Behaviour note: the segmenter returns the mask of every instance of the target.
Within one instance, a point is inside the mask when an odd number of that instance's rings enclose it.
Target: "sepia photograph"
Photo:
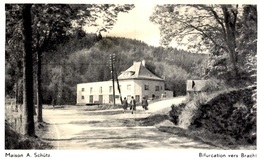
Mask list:
[[[127,153],[119,159],[129,159],[136,156],[134,151],[166,151],[173,154],[179,151],[179,157],[188,157],[192,159],[257,159],[257,54],[258,6],[256,1],[215,4],[200,3],[182,4],[171,1],[153,1],[149,2],[127,1],[111,1],[97,2],[91,1],[47,3],[17,2],[4,1],[4,21],[5,37],[3,41],[5,52],[3,60],[5,78],[3,100],[4,131],[2,135],[4,140],[4,159],[20,158],[25,159],[35,158],[60,159],[54,153],[73,155],[71,151],[86,152],[100,157],[109,150],[113,154]],[[154,158],[151,153],[147,159]]]

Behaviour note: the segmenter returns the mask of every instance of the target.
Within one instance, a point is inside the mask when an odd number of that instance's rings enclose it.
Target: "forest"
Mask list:
[[[147,68],[158,76],[166,79],[166,88],[175,92],[177,96],[186,94],[186,80],[191,78],[194,79],[200,79],[205,71],[203,64],[206,63],[209,56],[206,54],[199,54],[173,48],[168,48],[148,46],[148,45],[141,41],[124,38],[110,37],[105,37],[97,41],[95,34],[76,34],[68,39],[66,43],[57,46],[54,50],[47,52],[43,58],[42,68],[43,82],[43,103],[50,104],[53,98],[57,100],[59,104],[76,104],[76,84],[81,83],[100,81],[106,81],[111,79],[109,64],[109,55],[113,53],[116,55],[116,60],[115,64],[117,69],[118,74],[131,66],[134,61],[138,61],[145,60],[147,64]],[[7,68],[7,74],[6,78],[11,77],[6,86],[6,92],[10,97],[14,97],[15,93],[15,79],[11,78],[12,74],[14,68]]]

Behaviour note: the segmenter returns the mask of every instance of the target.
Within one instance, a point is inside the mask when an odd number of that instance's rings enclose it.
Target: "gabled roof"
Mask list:
[[[125,71],[121,73],[118,77],[118,79],[122,80],[123,79],[142,79],[155,80],[164,81],[163,79],[155,75],[146,68],[144,63],[140,62],[134,62],[132,66]]]

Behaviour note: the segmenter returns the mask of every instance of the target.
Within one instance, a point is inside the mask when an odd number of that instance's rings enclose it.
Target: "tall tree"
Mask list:
[[[31,9],[32,5],[30,4],[26,4],[22,6],[22,26],[23,40],[24,47],[23,64],[23,78],[24,86],[23,90],[24,96],[23,95],[24,119],[25,123],[23,123],[24,133],[26,135],[31,136],[35,136],[34,119],[34,112],[33,95],[34,91],[33,90],[33,71],[32,50],[32,40],[31,13]]]
[[[115,24],[118,13],[123,12],[127,12],[133,8],[133,5],[123,5],[101,4],[92,4],[84,5],[80,5],[54,5],[40,6],[40,8],[36,9],[36,12],[43,10],[43,14],[36,14],[36,24],[35,22],[37,44],[36,47],[38,63],[37,82],[37,88],[38,92],[37,96],[38,116],[38,121],[41,122],[43,121],[42,116],[42,110],[41,75],[41,66],[42,52],[47,48],[49,41],[50,43],[51,38],[55,40],[59,40],[72,30],[73,22],[75,27],[83,28],[86,24],[91,25],[97,25],[96,21],[102,18],[103,22],[100,30],[106,31],[111,28]],[[35,7],[39,7],[36,4]],[[47,25],[45,24],[47,20]],[[42,18],[40,21],[40,17]],[[39,27],[37,30],[37,26]]]
[[[36,4],[34,5],[33,6],[33,10],[32,10],[34,14],[33,20],[34,50],[37,56],[37,74],[36,78],[37,86],[37,110],[38,112],[37,117],[37,121],[39,122],[43,122],[42,113],[42,60],[43,52],[45,52],[49,50],[55,45],[52,44],[58,44],[64,42],[66,39],[66,33],[71,27],[71,21],[70,17],[71,13],[70,9],[67,5],[57,4]],[[48,44],[53,43],[50,45]]]
[[[200,51],[209,52],[213,54],[218,56],[227,55],[228,64],[227,68],[233,76],[232,76],[235,81],[240,79],[240,67],[238,59],[239,59],[239,55],[237,49],[237,42],[239,34],[238,29],[240,25],[241,16],[243,11],[243,7],[238,5],[157,5],[153,14],[150,18],[152,22],[160,25],[161,37],[162,35],[161,43],[167,46],[174,40],[183,45],[187,45],[189,48],[193,48]]]
[[[41,122],[43,121],[42,116],[42,61],[43,53],[53,48],[58,44],[63,43],[66,38],[76,30],[72,28],[83,28],[86,24],[90,26],[97,26],[99,30],[106,31],[112,28],[116,21],[117,17],[120,12],[127,12],[132,9],[135,5],[131,5],[97,4],[35,4],[30,8],[33,14],[32,21],[32,28],[33,38],[32,49],[35,54],[36,52],[37,60],[37,94],[38,116],[37,120]],[[7,26],[8,30],[21,29],[21,21],[22,17],[17,14],[7,14],[7,19],[9,25]],[[21,11],[18,4],[7,4],[6,11],[8,13],[10,8],[12,9],[16,8],[14,13],[20,13]],[[10,39],[16,38],[17,34],[16,35],[12,35]],[[100,18],[102,23],[97,23]]]
[[[14,91],[14,96],[16,100],[16,107],[18,107],[18,104],[22,104],[22,100],[23,96],[21,93],[22,93],[22,80],[23,54],[23,40],[21,28],[22,23],[21,22],[22,17],[21,6],[17,5],[17,6],[8,5],[8,4],[4,7],[6,7],[6,16],[10,17],[6,19],[6,31],[6,44],[5,51],[6,72],[8,72],[11,77],[9,80],[6,80],[6,88],[10,89],[5,93],[10,95],[10,90]],[[17,26],[17,22],[20,22],[18,28]]]

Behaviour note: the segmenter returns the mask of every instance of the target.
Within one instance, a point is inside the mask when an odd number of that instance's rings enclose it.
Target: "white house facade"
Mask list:
[[[165,82],[163,78],[158,77],[149,71],[145,66],[145,62],[143,61],[141,62],[134,62],[132,66],[118,76],[118,79],[122,98],[126,97],[129,101],[133,95],[134,99],[135,98],[137,103],[142,101],[142,97],[146,97],[148,99],[156,99],[161,98],[162,95],[165,95],[169,97],[173,97],[173,93],[170,91],[165,91]],[[79,105],[99,103],[113,103],[113,95],[112,80],[108,81],[96,82],[86,83],[82,83],[77,85],[77,104]],[[115,82],[115,101],[118,105],[121,103],[118,88],[116,81]]]

